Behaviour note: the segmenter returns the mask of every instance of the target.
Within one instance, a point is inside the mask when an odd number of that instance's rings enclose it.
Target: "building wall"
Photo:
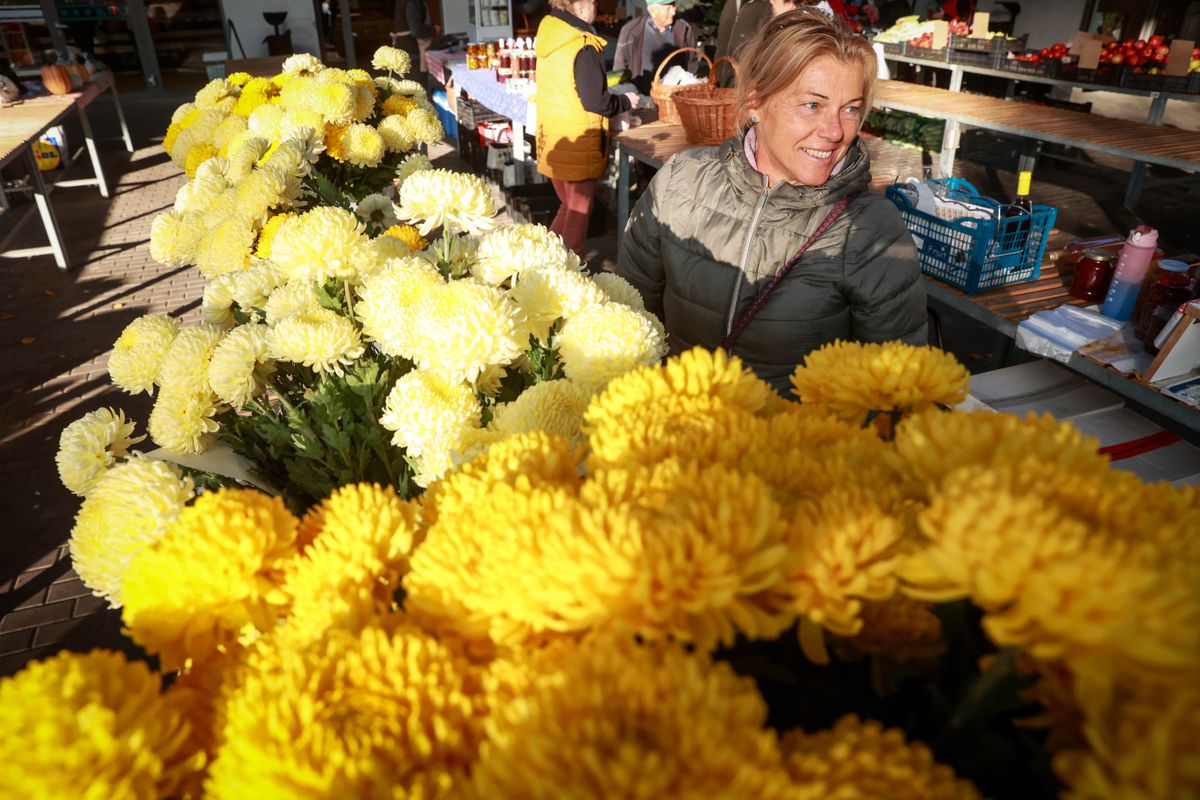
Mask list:
[[[443,30],[447,33],[466,33],[469,19],[468,14],[468,7],[470,0],[441,0],[441,10]]]
[[[306,52],[320,57],[313,0],[273,0],[269,3],[245,2],[241,0],[223,0],[222,5],[226,20],[231,20],[235,27],[246,57],[251,58],[269,55],[263,38],[274,32],[274,28],[266,23],[262,15],[264,9],[287,12],[287,18],[280,27],[281,32],[290,30],[293,53]],[[232,51],[228,57],[235,59],[243,57],[236,41],[230,36]]]
[[[1021,6],[1014,28],[1014,36],[1028,35],[1028,47],[1039,49],[1058,42],[1070,43],[1080,25],[1087,0],[1058,0],[1048,1],[1026,0]],[[977,0],[977,10],[993,12],[1000,16],[1008,13],[994,0]]]

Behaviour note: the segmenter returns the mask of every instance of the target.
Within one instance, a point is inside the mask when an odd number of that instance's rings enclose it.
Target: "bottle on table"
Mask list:
[[[1025,218],[1018,222],[1002,225],[1003,239],[1000,244],[1002,252],[1024,250],[1029,237],[1033,212],[1033,206],[1030,195],[1032,172],[1028,170],[1019,171],[1016,193],[1011,203],[1003,208],[1002,217],[1007,219],[1021,217]]]
[[[1117,266],[1101,311],[1103,315],[1116,320],[1127,320],[1132,313],[1142,283],[1156,248],[1158,231],[1146,225],[1140,225],[1131,231],[1129,236],[1119,253]]]
[[[1148,289],[1145,302],[1137,318],[1135,334],[1143,343],[1147,352],[1156,353],[1155,339],[1171,317],[1182,305],[1191,299],[1191,283],[1189,273],[1189,266],[1185,261],[1163,259],[1159,261],[1159,269],[1154,282]]]

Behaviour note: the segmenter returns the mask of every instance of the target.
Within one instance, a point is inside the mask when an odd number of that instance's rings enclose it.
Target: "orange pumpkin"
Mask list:
[[[48,91],[56,95],[66,94],[73,91],[73,82],[71,74],[62,64],[49,64],[41,68],[41,78]]]

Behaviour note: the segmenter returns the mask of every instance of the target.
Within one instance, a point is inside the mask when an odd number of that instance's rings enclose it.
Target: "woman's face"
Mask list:
[[[820,186],[826,182],[835,166],[856,138],[864,115],[864,78],[861,66],[847,64],[829,56],[820,56],[812,61],[795,82],[786,90],[777,94],[760,107],[751,106],[752,112],[757,115],[758,149],[756,154],[759,170],[769,176],[772,185],[781,180],[800,185]]]

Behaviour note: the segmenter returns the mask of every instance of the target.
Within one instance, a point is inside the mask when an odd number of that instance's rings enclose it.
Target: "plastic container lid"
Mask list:
[[[1082,256],[1092,261],[1107,262],[1116,260],[1116,254],[1111,250],[1099,248],[1089,248],[1083,251]]]
[[[1159,269],[1172,272],[1187,272],[1190,268],[1186,262],[1172,259],[1161,259],[1158,263]]]

